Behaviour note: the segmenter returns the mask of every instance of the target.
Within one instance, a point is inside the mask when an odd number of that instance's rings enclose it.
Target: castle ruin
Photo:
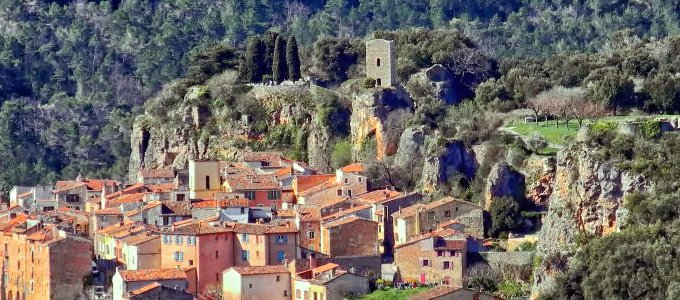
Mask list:
[[[382,39],[376,39],[366,42],[366,76],[375,80],[377,87],[390,87],[396,84],[396,49],[395,42]]]

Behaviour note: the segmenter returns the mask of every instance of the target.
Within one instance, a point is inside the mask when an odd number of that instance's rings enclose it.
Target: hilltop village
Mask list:
[[[81,178],[69,181],[59,181],[53,186],[13,187],[10,206],[2,210],[2,267],[4,279],[3,292],[10,299],[76,299],[89,287],[110,292],[114,299],[154,299],[158,294],[167,299],[339,299],[369,293],[376,280],[398,281],[407,284],[440,285],[436,292],[475,293],[462,288],[468,255],[485,251],[483,209],[478,205],[448,197],[425,203],[422,194],[397,192],[390,187],[369,187],[363,164],[356,163],[345,166],[330,174],[321,173],[303,163],[288,159],[275,152],[249,152],[239,161],[190,161],[188,169],[140,169],[135,184],[124,186],[118,181]]]

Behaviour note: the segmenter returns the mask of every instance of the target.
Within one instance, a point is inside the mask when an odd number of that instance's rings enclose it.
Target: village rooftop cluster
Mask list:
[[[279,299],[332,300],[369,293],[373,282],[380,278],[402,283],[439,285],[430,294],[471,293],[462,287],[467,255],[484,250],[483,209],[475,204],[449,197],[427,202],[419,192],[405,193],[386,187],[370,188],[364,165],[357,163],[345,166],[330,174],[321,173],[303,163],[290,160],[275,152],[250,152],[235,162],[213,161],[190,161],[187,169],[143,169],[138,171],[136,183],[126,186],[118,181],[80,178],[47,186],[14,187],[10,194],[10,205],[1,211],[3,292],[7,299],[73,299],[84,293],[121,299]]]

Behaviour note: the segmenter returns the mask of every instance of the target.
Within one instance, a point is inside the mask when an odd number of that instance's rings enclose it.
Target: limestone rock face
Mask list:
[[[399,136],[402,132],[393,132],[386,129],[386,121],[390,114],[398,110],[411,108],[412,104],[407,94],[400,86],[395,88],[369,90],[358,93],[354,93],[352,97],[352,113],[350,121],[351,136],[354,158],[358,159],[357,155],[360,151],[365,141],[371,138],[375,138],[377,149],[377,159],[381,159],[387,156],[395,154],[398,147]]]
[[[524,198],[526,187],[524,175],[506,163],[498,163],[492,168],[487,180],[487,192],[485,204],[485,209],[488,210],[494,198],[510,197],[517,200]]]
[[[399,144],[397,152],[394,157],[394,163],[398,166],[404,168],[413,165],[422,165],[423,161],[424,143],[426,135],[425,128],[424,126],[417,126],[406,128],[399,139]]]
[[[426,137],[426,149],[423,168],[422,178],[423,192],[430,192],[434,191],[441,185],[458,176],[462,176],[468,180],[472,180],[476,173],[478,166],[475,157],[474,152],[470,149],[461,141],[456,140],[448,141],[443,140],[436,137]]]
[[[437,64],[431,67],[413,75],[410,80],[420,81],[420,83],[433,88],[438,98],[450,105],[455,105],[463,101],[456,91],[455,74],[450,70],[441,64]]]
[[[331,167],[330,159],[331,147],[332,147],[328,132],[321,126],[314,123],[310,131],[307,142],[308,144],[308,155],[309,165],[324,171],[330,171]]]
[[[619,170],[614,163],[601,161],[595,156],[594,151],[580,144],[576,144],[559,152],[557,157],[553,190],[549,202],[549,210],[543,220],[543,225],[539,234],[538,255],[542,258],[542,262],[535,274],[534,288],[532,294],[537,295],[551,288],[554,283],[554,275],[566,270],[569,258],[572,257],[577,246],[574,241],[581,232],[601,236],[617,231],[626,224],[625,217],[627,213],[623,207],[624,198],[634,192],[647,190],[651,184],[642,176]]]

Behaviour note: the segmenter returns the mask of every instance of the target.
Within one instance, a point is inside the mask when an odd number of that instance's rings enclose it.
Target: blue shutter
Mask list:
[[[281,262],[285,259],[285,252],[283,250],[279,250],[281,251],[278,251],[277,258],[278,256],[278,261]]]
[[[283,236],[284,244],[287,244],[288,240],[288,236],[286,235]]]

